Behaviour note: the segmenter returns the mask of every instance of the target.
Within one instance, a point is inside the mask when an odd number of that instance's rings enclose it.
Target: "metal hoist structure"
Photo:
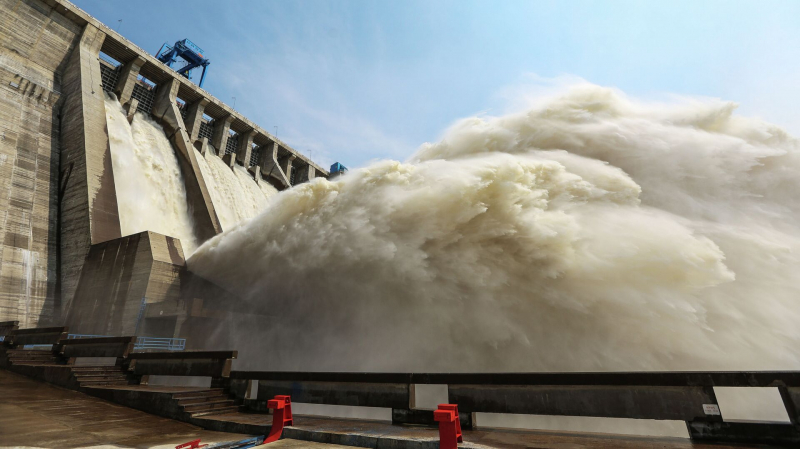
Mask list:
[[[171,47],[165,42],[156,54],[156,58],[188,79],[192,79],[191,76],[193,70],[202,66],[202,72],[198,86],[203,87],[207,69],[211,61],[203,56],[203,50],[188,39],[184,39],[176,42]],[[181,58],[186,64],[176,69],[173,67]]]

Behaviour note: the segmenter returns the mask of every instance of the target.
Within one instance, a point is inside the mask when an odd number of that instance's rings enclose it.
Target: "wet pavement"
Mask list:
[[[147,448],[173,448],[179,444],[199,438],[205,443],[236,441],[249,437],[248,435],[208,431],[192,425],[160,417],[91,397],[75,391],[63,389],[0,369],[0,447],[80,448],[84,447]]]

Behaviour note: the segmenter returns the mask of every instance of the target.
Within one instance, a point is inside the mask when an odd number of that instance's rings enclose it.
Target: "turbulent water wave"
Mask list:
[[[151,231],[179,238],[185,255],[193,253],[198,244],[194,231],[194,225],[188,206],[184,182],[177,157],[162,127],[141,113],[136,114],[132,123],[128,123],[125,112],[115,97],[107,96],[105,104],[106,116],[122,236],[126,236],[145,231]]]
[[[277,195],[262,215],[203,244],[188,262],[193,271],[273,311],[282,318],[268,325],[236,325],[241,337],[233,343],[252,359],[267,340],[270,353],[262,358],[270,369],[415,370],[625,370],[796,369],[800,367],[798,286],[800,143],[781,129],[764,122],[735,115],[733,102],[685,100],[669,104],[648,104],[632,100],[616,90],[581,84],[558,96],[542,100],[525,112],[499,117],[474,117],[457,122],[437,144],[425,144],[407,162],[383,161],[355,170],[332,182],[320,178]]]
[[[275,188],[265,182],[258,185],[242,166],[236,165],[232,169],[219,157],[209,151],[204,155],[195,149],[195,156],[211,196],[217,215],[224,230],[231,229],[241,222],[254,217],[267,207],[269,197],[278,192]]]

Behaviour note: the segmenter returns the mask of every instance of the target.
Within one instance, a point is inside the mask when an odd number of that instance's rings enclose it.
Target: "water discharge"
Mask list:
[[[278,191],[266,182],[256,183],[243,167],[236,165],[232,169],[219,157],[209,151],[204,155],[195,149],[196,159],[213,201],[217,215],[224,230],[229,230],[242,221],[252,218],[267,207],[269,197]]]
[[[193,223],[188,206],[184,182],[177,157],[161,126],[141,113],[136,113],[133,122],[129,125],[125,112],[116,98],[108,96],[106,100],[106,114],[114,179],[116,190],[122,235],[125,236],[145,231],[151,231],[180,239],[184,254],[188,256],[193,253],[198,244],[193,228]]]
[[[272,311],[279,319],[230,326],[243,359],[261,358],[262,369],[334,370],[469,371],[800,369],[800,313],[798,279],[800,240],[800,143],[777,126],[735,115],[733,102],[684,100],[669,104],[648,104],[632,100],[616,90],[581,84],[556,97],[544,99],[525,112],[499,117],[474,117],[459,121],[436,144],[425,144],[407,162],[383,161],[355,170],[332,182],[320,178],[277,195],[261,215],[204,243],[188,262],[191,270]]]
[[[192,255],[197,246],[183,178],[178,159],[162,127],[149,118],[137,112],[132,123],[128,123],[125,112],[117,100],[109,96],[106,100],[106,114],[122,234],[128,235],[148,230],[179,238],[186,256]],[[197,160],[223,228],[230,229],[240,222],[255,216],[267,206],[269,197],[278,191],[264,181],[259,186],[243,167],[237,165],[232,169],[218,157],[210,153],[205,156],[196,151]]]

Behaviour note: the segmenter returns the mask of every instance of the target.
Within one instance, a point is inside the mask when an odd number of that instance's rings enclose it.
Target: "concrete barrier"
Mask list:
[[[226,378],[230,376],[232,359],[237,358],[237,351],[186,351],[182,352],[159,352],[133,353],[128,356],[128,369],[135,374],[141,376],[157,375],[178,376],[209,376],[213,379]]]
[[[6,321],[4,322],[0,322],[0,338],[4,339],[0,344],[5,344],[8,336],[11,331],[18,329],[19,321]]]
[[[526,414],[685,421],[691,438],[695,440],[800,445],[800,371],[760,372],[660,372],[590,373],[382,373],[286,372],[232,371],[230,375],[230,391],[252,411],[264,411],[263,403],[276,394],[291,395],[293,402],[319,404],[392,408],[392,423],[434,424],[432,411],[416,410],[413,404],[413,386],[417,384],[442,384],[448,387],[448,402],[459,406],[462,428],[473,428],[475,413]],[[727,422],[723,421],[713,387],[778,387],[791,422],[787,424]],[[258,381],[257,400],[247,399],[249,383],[254,380]]]
[[[107,357],[126,358],[133,350],[134,344],[136,340],[136,336],[127,336],[125,337],[105,337],[74,339],[66,339],[59,342],[61,349],[61,355],[67,358],[88,357]]]
[[[21,329],[11,330],[6,338],[10,340],[10,344],[12,347],[28,345],[55,345],[61,340],[67,338],[67,327],[51,327],[47,328]]]

